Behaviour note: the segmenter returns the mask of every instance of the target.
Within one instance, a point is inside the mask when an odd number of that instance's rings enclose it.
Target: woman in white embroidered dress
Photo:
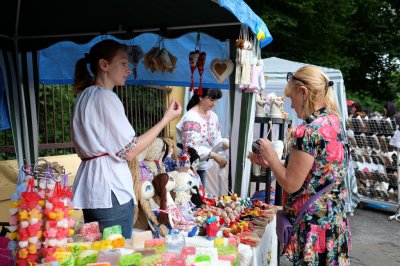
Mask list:
[[[92,47],[89,53],[77,61],[75,68],[74,90],[77,95],[72,122],[73,140],[75,150],[82,161],[78,170],[73,186],[74,195],[73,199],[74,207],[83,210],[84,219],[85,223],[95,221],[99,222],[100,229],[115,225],[121,225],[123,236],[130,239],[132,234],[135,197],[132,178],[127,162],[145,149],[157,136],[166,125],[181,114],[182,107],[177,101],[173,100],[161,121],[145,133],[139,137],[135,137],[135,131],[125,115],[123,104],[113,90],[114,86],[124,86],[127,78],[132,72],[128,64],[128,57],[127,46],[112,40],[103,40]],[[88,70],[88,64],[94,77],[91,76]]]
[[[229,149],[229,141],[226,139],[222,139],[218,117],[212,110],[216,106],[218,99],[222,98],[222,93],[220,89],[216,89],[202,88],[202,95],[198,95],[198,91],[196,89],[186,108],[188,112],[185,114],[176,126],[176,137],[177,143],[181,144],[183,150],[187,151],[190,146],[195,149],[200,157],[200,161],[197,172],[201,179],[203,186],[205,187],[206,170],[212,166],[212,161],[208,159],[214,159],[219,165],[222,168],[226,166],[227,162],[224,157],[211,150],[216,147],[215,146],[223,143],[223,149]]]

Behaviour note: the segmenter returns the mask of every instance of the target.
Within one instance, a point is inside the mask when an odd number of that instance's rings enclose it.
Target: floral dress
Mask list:
[[[297,265],[350,265],[349,254],[351,241],[350,230],[344,207],[344,201],[346,194],[345,180],[348,164],[348,156],[345,146],[345,134],[342,128],[338,116],[323,108],[314,113],[302,124],[292,131],[292,148],[306,152],[315,158],[313,165],[301,188],[297,192],[287,195],[284,206],[293,224],[296,217],[304,203],[319,191],[332,182],[336,182],[333,186],[313,203],[303,215],[298,225],[294,225],[293,232],[290,242],[285,249],[286,256]]]

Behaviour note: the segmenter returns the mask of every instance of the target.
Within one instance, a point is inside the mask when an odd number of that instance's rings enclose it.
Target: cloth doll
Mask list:
[[[160,228],[159,232],[162,236],[168,233],[168,229],[164,226],[162,226],[158,223],[157,218],[153,213],[153,209],[157,209],[159,208],[154,202],[152,198],[154,195],[154,189],[151,182],[153,178],[153,173],[149,170],[144,162],[145,159],[149,150],[152,151],[154,146],[158,146],[153,144],[155,142],[159,143],[159,139],[152,142],[146,149],[139,154],[132,160],[129,163],[129,168],[130,168],[134,184],[134,189],[138,204],[135,204],[134,223],[136,228],[147,230],[150,226],[151,231],[155,232]]]
[[[171,228],[187,232],[189,236],[193,236],[196,231],[197,231],[197,227],[193,221],[188,221],[179,208],[178,208],[173,199],[170,192],[175,188],[175,180],[174,176],[178,172],[172,172],[169,174],[163,173],[158,175],[154,177],[152,182],[156,193],[160,199],[160,206],[158,219],[159,223],[164,224],[169,224]]]
[[[193,213],[193,209],[195,206],[191,201],[191,195],[194,182],[193,176],[187,172],[178,172],[175,177],[175,187],[173,190],[175,194],[174,202],[178,207],[187,220],[192,221],[194,220]]]
[[[177,166],[177,150],[175,141],[169,138],[163,138],[163,139],[165,146],[165,152],[163,158],[162,156],[162,161],[165,167],[165,170],[167,173],[172,171],[176,170]]]
[[[194,148],[189,147],[187,151],[183,151],[179,159],[179,168],[176,170],[179,172],[185,172],[189,173],[192,177],[193,182],[191,191],[191,201],[198,209],[201,205],[206,203],[201,199],[205,197],[205,192],[200,178],[197,172],[197,167],[199,163],[200,158],[197,152]]]
[[[149,175],[147,174],[149,173],[155,176],[161,173],[165,173],[165,168],[162,162],[162,158],[165,152],[165,146],[164,142],[161,138],[157,138],[147,147],[145,155],[143,160],[139,160],[139,166],[141,169],[142,175],[145,174]]]
[[[141,180],[140,183],[140,192],[138,196],[140,205],[144,212],[147,218],[149,225],[153,232],[159,232],[160,236],[164,236],[169,233],[167,232],[169,231],[167,227],[163,224],[159,223],[157,218],[153,211],[159,209],[159,207],[155,202],[153,198],[154,194],[155,194],[154,189],[154,187],[151,181],[152,180]]]

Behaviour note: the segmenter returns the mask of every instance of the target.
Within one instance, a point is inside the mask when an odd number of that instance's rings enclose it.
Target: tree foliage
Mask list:
[[[358,97],[362,101],[366,96],[376,103],[365,103],[371,105],[388,100],[397,100],[400,86],[399,62],[400,54],[400,15],[400,1],[394,0],[339,0],[335,1],[321,0],[245,0],[249,5],[266,23],[274,39],[270,45],[263,49],[263,57],[275,56],[286,59],[340,69],[343,73],[346,89],[350,94]]]

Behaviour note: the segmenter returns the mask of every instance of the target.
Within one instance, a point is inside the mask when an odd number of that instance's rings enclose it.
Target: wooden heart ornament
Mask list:
[[[215,59],[213,60],[212,61],[210,66],[211,70],[211,71],[214,77],[217,81],[219,83],[223,83],[226,78],[232,73],[234,66],[233,62],[229,59],[225,59],[223,60],[219,59]]]

